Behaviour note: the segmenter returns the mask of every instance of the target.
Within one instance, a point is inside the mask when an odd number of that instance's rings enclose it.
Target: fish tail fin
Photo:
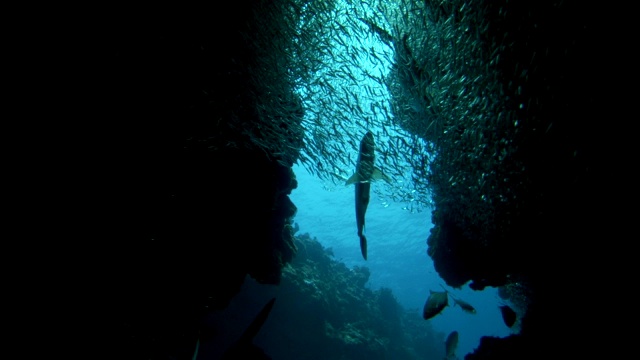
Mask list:
[[[363,235],[359,235],[360,239],[360,246],[362,255],[365,261],[366,259],[367,261],[367,241],[365,236]]]

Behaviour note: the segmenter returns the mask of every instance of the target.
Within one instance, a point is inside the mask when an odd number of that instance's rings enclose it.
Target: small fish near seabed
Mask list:
[[[504,322],[507,327],[511,328],[515,323],[517,318],[517,314],[516,313],[510,306],[506,305],[503,305],[499,306],[502,316]]]
[[[458,344],[459,339],[459,335],[457,331],[452,331],[447,337],[445,343],[445,360],[452,359],[456,357],[455,354]]]
[[[365,224],[365,215],[368,205],[370,197],[370,185],[372,180],[383,179],[388,182],[392,181],[388,176],[382,173],[382,171],[374,166],[375,154],[375,141],[372,133],[368,131],[361,140],[359,154],[356,166],[356,172],[346,181],[346,185],[355,184],[355,202],[357,229],[357,233],[360,239],[361,252],[364,259],[367,260],[367,239],[363,233]]]
[[[448,298],[447,291],[439,292],[430,290],[430,294],[424,306],[423,311],[423,319],[428,320],[439,314],[448,304]]]

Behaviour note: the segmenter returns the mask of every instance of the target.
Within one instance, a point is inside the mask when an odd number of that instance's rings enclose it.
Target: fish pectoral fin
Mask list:
[[[381,179],[386,181],[387,183],[391,183],[391,178],[385,174],[378,168],[374,168],[372,174],[372,179],[379,180]]]
[[[348,185],[353,184],[360,181],[360,179],[357,172],[356,172],[346,181],[345,185]]]

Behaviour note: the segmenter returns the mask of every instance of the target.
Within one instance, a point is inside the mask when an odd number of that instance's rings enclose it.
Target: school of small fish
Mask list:
[[[261,147],[272,159],[286,165],[299,164],[323,180],[337,187],[356,165],[360,136],[370,130],[376,138],[378,151],[377,166],[394,180],[391,184],[372,189],[381,198],[405,203],[408,211],[419,211],[432,205],[431,194],[438,188],[447,187],[482,208],[482,204],[509,200],[507,179],[497,176],[512,146],[511,138],[519,123],[505,106],[502,85],[495,65],[499,61],[501,44],[483,43],[489,25],[482,3],[459,0],[411,1],[355,0],[325,1],[285,0],[263,3],[255,9],[254,26],[263,31],[254,31],[250,43],[258,57],[254,68],[247,70],[254,84],[250,99],[257,109],[255,114],[232,113],[230,126],[238,128],[251,139],[249,146]],[[489,222],[486,212],[478,211],[478,221]],[[258,121],[244,122],[245,116],[251,116]],[[274,25],[273,18],[283,19]],[[455,171],[456,167],[464,168],[464,172]]]

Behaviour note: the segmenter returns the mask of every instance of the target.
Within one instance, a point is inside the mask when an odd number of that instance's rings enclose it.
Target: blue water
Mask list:
[[[406,204],[378,198],[375,194],[375,188],[385,186],[385,182],[374,182],[372,186],[371,199],[366,215],[365,233],[368,241],[368,260],[362,259],[356,230],[354,196],[354,187],[330,184],[323,182],[307,172],[303,167],[293,166],[298,182],[298,188],[292,192],[291,197],[298,209],[294,220],[300,227],[299,233],[308,233],[327,248],[332,248],[336,259],[350,266],[367,266],[372,274],[367,285],[373,290],[383,287],[390,288],[402,306],[419,317],[430,290],[441,291],[444,283],[435,270],[431,259],[427,254],[427,240],[431,226],[431,212],[427,210],[412,213],[403,209]],[[476,315],[465,313],[450,300],[450,306],[430,321],[435,330],[447,334],[454,330],[459,331],[459,344],[457,354],[460,359],[477,347],[481,336],[508,336],[512,331],[503,323],[498,307],[501,302],[497,294],[497,289],[488,288],[478,293],[465,286],[461,289],[448,289],[455,296],[473,305],[477,311]]]

